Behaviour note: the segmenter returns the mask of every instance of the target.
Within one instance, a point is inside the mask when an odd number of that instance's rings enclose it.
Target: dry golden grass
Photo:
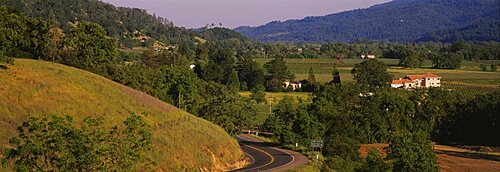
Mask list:
[[[278,103],[286,97],[288,97],[292,98],[295,102],[303,101],[305,102],[312,101],[311,96],[312,98],[312,94],[311,93],[301,92],[266,92],[266,96],[265,96],[268,103],[276,104]],[[250,97],[251,93],[247,91],[245,92],[240,92],[239,95],[245,97]]]
[[[196,117],[148,95],[116,83],[97,75],[84,71],[58,64],[40,61],[23,59],[16,59],[15,64],[7,69],[0,69],[0,147],[8,146],[8,139],[16,135],[16,127],[29,115],[39,116],[44,114],[53,115],[72,115],[77,122],[81,122],[86,117],[103,117],[108,127],[120,124],[131,113],[145,114],[144,117],[152,127],[153,133],[153,149],[149,152],[152,158],[163,171],[206,170],[222,170],[230,168],[231,165],[244,158],[235,139],[231,138],[223,129],[207,121]]]

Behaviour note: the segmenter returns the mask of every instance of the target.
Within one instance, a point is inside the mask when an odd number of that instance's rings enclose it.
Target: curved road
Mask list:
[[[234,170],[240,172],[246,172],[269,171],[274,171],[274,169],[280,168],[288,165],[294,162],[295,157],[285,152],[272,148],[272,145],[260,142],[252,141],[246,135],[242,135],[237,137],[242,149],[246,155],[250,158],[251,162],[249,165],[241,169]]]

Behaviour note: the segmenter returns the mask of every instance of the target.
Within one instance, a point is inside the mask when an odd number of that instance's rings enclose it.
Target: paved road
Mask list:
[[[295,158],[288,153],[272,148],[272,145],[260,142],[252,141],[246,136],[243,135],[238,137],[238,140],[244,153],[251,159],[251,163],[247,166],[241,169],[236,170],[234,171],[245,172],[268,171],[274,171],[274,170],[290,164],[294,162]]]

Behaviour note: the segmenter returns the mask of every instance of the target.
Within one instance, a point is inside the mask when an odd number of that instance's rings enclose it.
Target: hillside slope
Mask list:
[[[500,0],[395,0],[384,4],[376,5],[366,9],[360,9],[317,17],[309,17],[299,20],[292,20],[281,22],[275,21],[259,27],[240,27],[235,30],[246,35],[252,38],[264,41],[286,41],[305,42],[342,41],[352,42],[361,39],[398,42],[410,42],[422,39],[423,35],[445,30],[453,30],[471,26],[470,29],[476,29],[463,32],[464,35],[457,35],[464,39],[471,41],[500,41],[497,36],[490,37],[489,35],[500,35],[500,26],[480,24],[482,26],[491,26],[493,29],[477,28],[472,27],[480,22],[485,23],[497,21],[500,14]],[[440,41],[452,40],[460,38],[445,38],[443,39],[434,39]]]
[[[80,122],[86,117],[103,117],[108,127],[118,125],[132,112],[140,114],[145,113],[144,118],[153,127],[153,148],[150,152],[151,157],[163,171],[206,170],[210,171],[217,170],[225,170],[244,157],[236,141],[232,138],[221,128],[207,121],[196,117],[148,95],[116,83],[97,75],[81,70],[50,62],[22,59],[17,59],[14,66],[10,66],[6,69],[0,68],[0,148],[6,146],[9,138],[16,135],[16,129],[27,115],[33,115],[38,116],[43,114],[66,115],[71,114],[76,121]]]
[[[14,9],[30,17],[37,18],[41,18],[47,20],[56,20],[62,29],[67,29],[68,22],[83,21],[88,21],[97,23],[104,27],[110,35],[122,37],[125,36],[131,37],[140,36],[139,32],[156,39],[166,42],[174,42],[180,39],[192,39],[195,33],[187,29],[174,26],[172,22],[164,18],[148,14],[146,10],[135,8],[119,7],[97,0],[0,0],[0,5],[5,5],[10,8]]]

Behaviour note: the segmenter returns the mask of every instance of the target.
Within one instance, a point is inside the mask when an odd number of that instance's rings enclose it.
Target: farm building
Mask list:
[[[391,84],[392,89],[393,88],[403,88],[408,89],[426,87],[424,88],[435,87],[439,87],[441,86],[440,82],[442,77],[439,76],[431,73],[425,73],[427,74],[419,75],[408,75],[403,78],[399,78],[398,80],[393,80]]]
[[[361,55],[361,58],[364,59],[374,59],[377,57],[374,55]]]
[[[287,80],[282,83],[284,84],[283,87],[286,88],[292,87],[293,90],[296,90],[301,88],[302,85],[303,84],[297,81],[293,81]]]

